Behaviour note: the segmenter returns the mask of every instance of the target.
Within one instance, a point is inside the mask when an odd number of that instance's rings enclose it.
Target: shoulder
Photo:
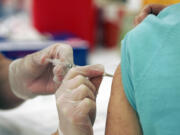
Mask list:
[[[164,10],[157,16],[153,15],[149,15],[144,21],[128,33],[122,42],[122,64],[125,60],[128,63],[131,68],[131,71],[134,77],[138,78],[151,61],[162,47],[168,44],[168,43],[171,39],[169,38],[172,37],[173,42],[175,38],[179,38],[180,33],[180,3],[179,5],[175,5],[171,6]],[[175,12],[178,8],[179,12],[179,13],[174,13],[173,15],[173,11]]]
[[[173,5],[166,8],[157,16],[150,14],[152,15],[147,16],[147,18],[140,24],[129,32],[123,41],[123,44],[127,44],[126,45],[129,50],[129,51],[138,50],[147,49],[145,48],[149,49],[154,47],[157,48],[157,44],[159,46],[162,42],[166,41],[169,34],[175,32],[175,30],[179,32],[177,29],[180,28],[177,26],[180,26],[180,4],[175,4],[177,5]]]

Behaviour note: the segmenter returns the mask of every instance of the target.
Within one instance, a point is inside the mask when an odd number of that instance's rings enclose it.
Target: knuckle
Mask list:
[[[53,45],[49,47],[52,49],[54,49],[58,47],[59,45],[59,43],[55,43],[57,44],[53,44]]]
[[[81,84],[80,87],[81,90],[87,91],[89,89],[85,84]]]
[[[73,50],[71,46],[68,44],[63,44],[65,45],[67,50],[70,51],[72,51]]]
[[[70,69],[69,72],[69,73],[73,74],[77,72],[77,71],[76,67],[74,67]]]
[[[93,92],[92,90],[91,92],[91,89],[85,85],[83,83],[81,86],[80,84],[79,91],[79,97],[83,97],[83,99],[88,98],[93,99],[91,100],[95,100],[95,96]]]
[[[94,106],[95,102],[92,100],[88,98],[86,98],[85,97],[84,102],[87,104],[85,105]]]
[[[82,75],[79,75],[75,78],[82,83],[86,80],[85,79]]]
[[[81,95],[88,95],[89,91],[88,93],[88,89],[84,88],[86,89],[82,88],[84,89],[81,89]]]
[[[72,47],[68,44],[62,43],[58,43],[58,47],[59,47],[65,51],[67,52],[71,52],[72,51]]]

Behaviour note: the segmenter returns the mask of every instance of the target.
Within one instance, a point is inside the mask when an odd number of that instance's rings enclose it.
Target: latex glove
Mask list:
[[[136,16],[134,22],[135,26],[141,23],[149,14],[158,15],[163,9],[167,7],[168,6],[157,4],[150,4],[146,6],[145,5],[145,9],[144,7],[141,12],[140,12],[138,16]]]
[[[73,53],[72,49],[69,45],[63,44],[57,44],[49,47],[45,49],[30,55],[28,55],[24,58],[15,60],[15,61],[10,64],[9,69],[9,75],[10,85],[13,93],[18,97],[24,99],[32,98],[38,95],[50,94],[55,93],[55,91],[60,84],[62,80],[67,71],[68,70],[66,65],[53,65],[46,60],[49,59],[58,59],[62,62],[67,64],[68,63],[74,64],[73,63]],[[59,84],[55,84],[54,80],[58,81],[60,83]]]
[[[56,93],[56,98],[60,124],[59,129],[59,135],[93,135],[93,131],[92,126],[94,123],[96,112],[96,97],[102,78],[102,76],[104,72],[104,67],[101,65],[92,65],[94,66],[76,67],[71,69],[67,74],[64,79],[62,84]]]

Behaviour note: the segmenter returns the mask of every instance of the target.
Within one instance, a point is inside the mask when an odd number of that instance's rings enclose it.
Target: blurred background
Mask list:
[[[133,19],[144,6],[151,3],[168,4],[172,4],[180,2],[180,0],[0,0],[0,52],[10,59],[16,59],[44,48],[52,44],[59,42],[67,43],[73,46],[74,54],[74,60],[76,65],[97,64],[104,64],[106,72],[113,74],[117,66],[120,62],[120,53],[121,41],[128,31],[130,31],[133,27]],[[4,128],[4,132],[3,135],[41,135],[39,134],[49,135],[57,129],[58,123],[58,117],[56,109],[55,100],[54,96],[48,96],[44,97],[39,97],[28,101],[19,107],[15,109],[7,111],[0,110],[0,127]],[[107,109],[111,88],[112,78],[104,78],[98,94],[97,105],[97,118],[94,127],[95,135],[104,135],[106,116]]]

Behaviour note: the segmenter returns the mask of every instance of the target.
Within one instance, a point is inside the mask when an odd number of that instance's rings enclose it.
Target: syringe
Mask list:
[[[63,64],[63,65],[66,64],[62,62],[57,59],[46,59],[46,60],[54,65]],[[108,77],[114,78],[113,77],[113,75],[108,73],[104,72],[103,76]],[[73,66],[74,67],[76,66],[73,64],[67,64],[64,66],[67,66],[70,70]]]

